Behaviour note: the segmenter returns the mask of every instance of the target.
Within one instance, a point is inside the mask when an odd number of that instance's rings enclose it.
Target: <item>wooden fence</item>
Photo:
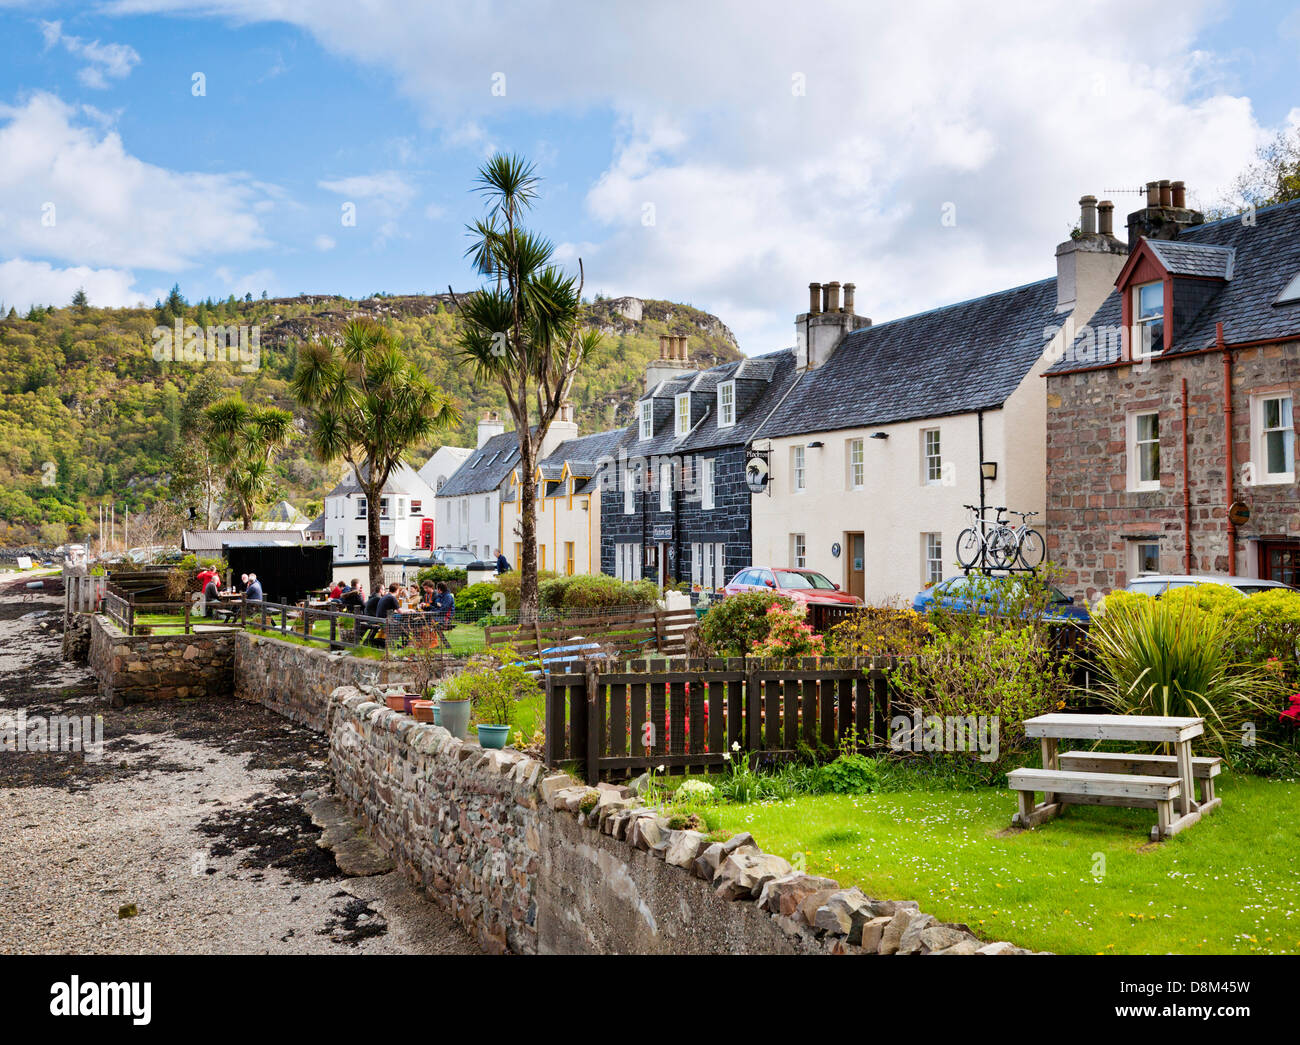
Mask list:
[[[891,697],[890,674],[899,662],[892,658],[806,658],[795,664],[740,658],[702,660],[684,658],[665,670],[641,659],[605,671],[590,663],[585,672],[551,673],[546,680],[546,758],[550,765],[579,762],[588,782],[633,775],[662,765],[670,774],[723,771],[736,743],[746,756],[789,757],[801,746],[836,749],[854,729],[863,748],[887,744]]]
[[[520,624],[491,625],[485,628],[485,643],[489,648],[509,645],[524,654],[535,652],[539,657],[544,649],[579,643],[598,643],[623,656],[642,655],[651,651],[663,654],[681,654],[686,652],[685,639],[686,630],[697,621],[694,610],[689,608],[671,611],[656,608],[640,611],[615,611],[597,616],[578,616],[537,621],[530,625]]]
[[[101,598],[107,589],[108,577],[101,575],[73,574],[65,574],[65,609],[67,613],[92,613],[98,611]]]

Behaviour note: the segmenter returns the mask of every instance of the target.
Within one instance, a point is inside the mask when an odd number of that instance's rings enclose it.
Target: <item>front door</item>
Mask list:
[[[1269,541],[1261,543],[1260,572],[1262,579],[1274,580],[1294,586],[1300,586],[1300,542]]]
[[[865,571],[864,567],[865,549],[864,532],[846,533],[846,578],[845,589],[849,594],[865,600]]]
[[[390,540],[389,536],[384,535],[380,537],[381,553],[381,557],[386,558],[389,556]]]

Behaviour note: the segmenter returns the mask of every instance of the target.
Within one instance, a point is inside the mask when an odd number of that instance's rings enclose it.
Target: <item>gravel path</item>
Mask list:
[[[185,701],[115,710],[98,700],[88,669],[60,661],[61,599],[48,595],[30,602],[0,587],[0,715],[104,715],[105,755],[95,763],[75,754],[0,751],[0,953],[478,953],[472,943],[442,910],[408,887],[398,872],[369,878],[345,878],[330,853],[315,846],[318,835],[297,796],[327,786],[324,739],[254,704],[231,700]]]

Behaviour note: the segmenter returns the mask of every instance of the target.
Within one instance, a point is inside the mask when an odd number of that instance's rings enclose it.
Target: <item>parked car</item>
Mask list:
[[[767,591],[789,597],[797,604],[804,606],[814,604],[862,606],[862,600],[856,596],[840,591],[839,587],[819,572],[801,568],[752,566],[737,573],[722,590],[723,597],[746,592]]]
[[[1231,587],[1245,595],[1257,594],[1270,589],[1300,590],[1283,582],[1238,576],[1213,574],[1185,574],[1140,574],[1127,584],[1125,590],[1159,597],[1171,588],[1192,586],[1199,584],[1218,584]]]
[[[480,557],[465,549],[457,549],[443,548],[434,550],[432,558],[435,562],[446,567],[463,569],[475,563],[480,561]]]
[[[927,613],[937,606],[964,612],[972,609],[981,614],[988,613],[994,605],[1000,591],[1005,591],[1008,602],[1020,597],[1015,587],[1023,585],[1022,579],[1014,575],[995,575],[990,576],[972,575],[959,575],[945,579],[918,593],[913,600],[912,607],[917,613]],[[1050,587],[1051,599],[1043,618],[1050,620],[1088,622],[1090,618],[1089,610],[1055,587]]]

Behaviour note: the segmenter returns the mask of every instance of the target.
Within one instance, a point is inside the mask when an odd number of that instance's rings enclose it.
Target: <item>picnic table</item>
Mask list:
[[[1214,794],[1214,779],[1221,770],[1221,759],[1192,756],[1192,741],[1205,732],[1203,717],[1140,716],[1101,714],[1052,713],[1025,720],[1026,736],[1041,740],[1042,769],[1018,769],[1007,775],[1009,786],[1019,794],[1019,809],[1012,822],[1029,829],[1057,815],[1068,804],[1090,804],[1153,808],[1157,813],[1157,824],[1150,830],[1153,841],[1169,837],[1188,827],[1222,803]],[[1058,739],[1105,741],[1128,741],[1171,746],[1173,754],[1137,754],[1088,751],[1058,752]],[[1044,802],[1035,805],[1033,798],[1038,790],[1044,793]],[[1200,802],[1196,797],[1196,782],[1201,782]]]

